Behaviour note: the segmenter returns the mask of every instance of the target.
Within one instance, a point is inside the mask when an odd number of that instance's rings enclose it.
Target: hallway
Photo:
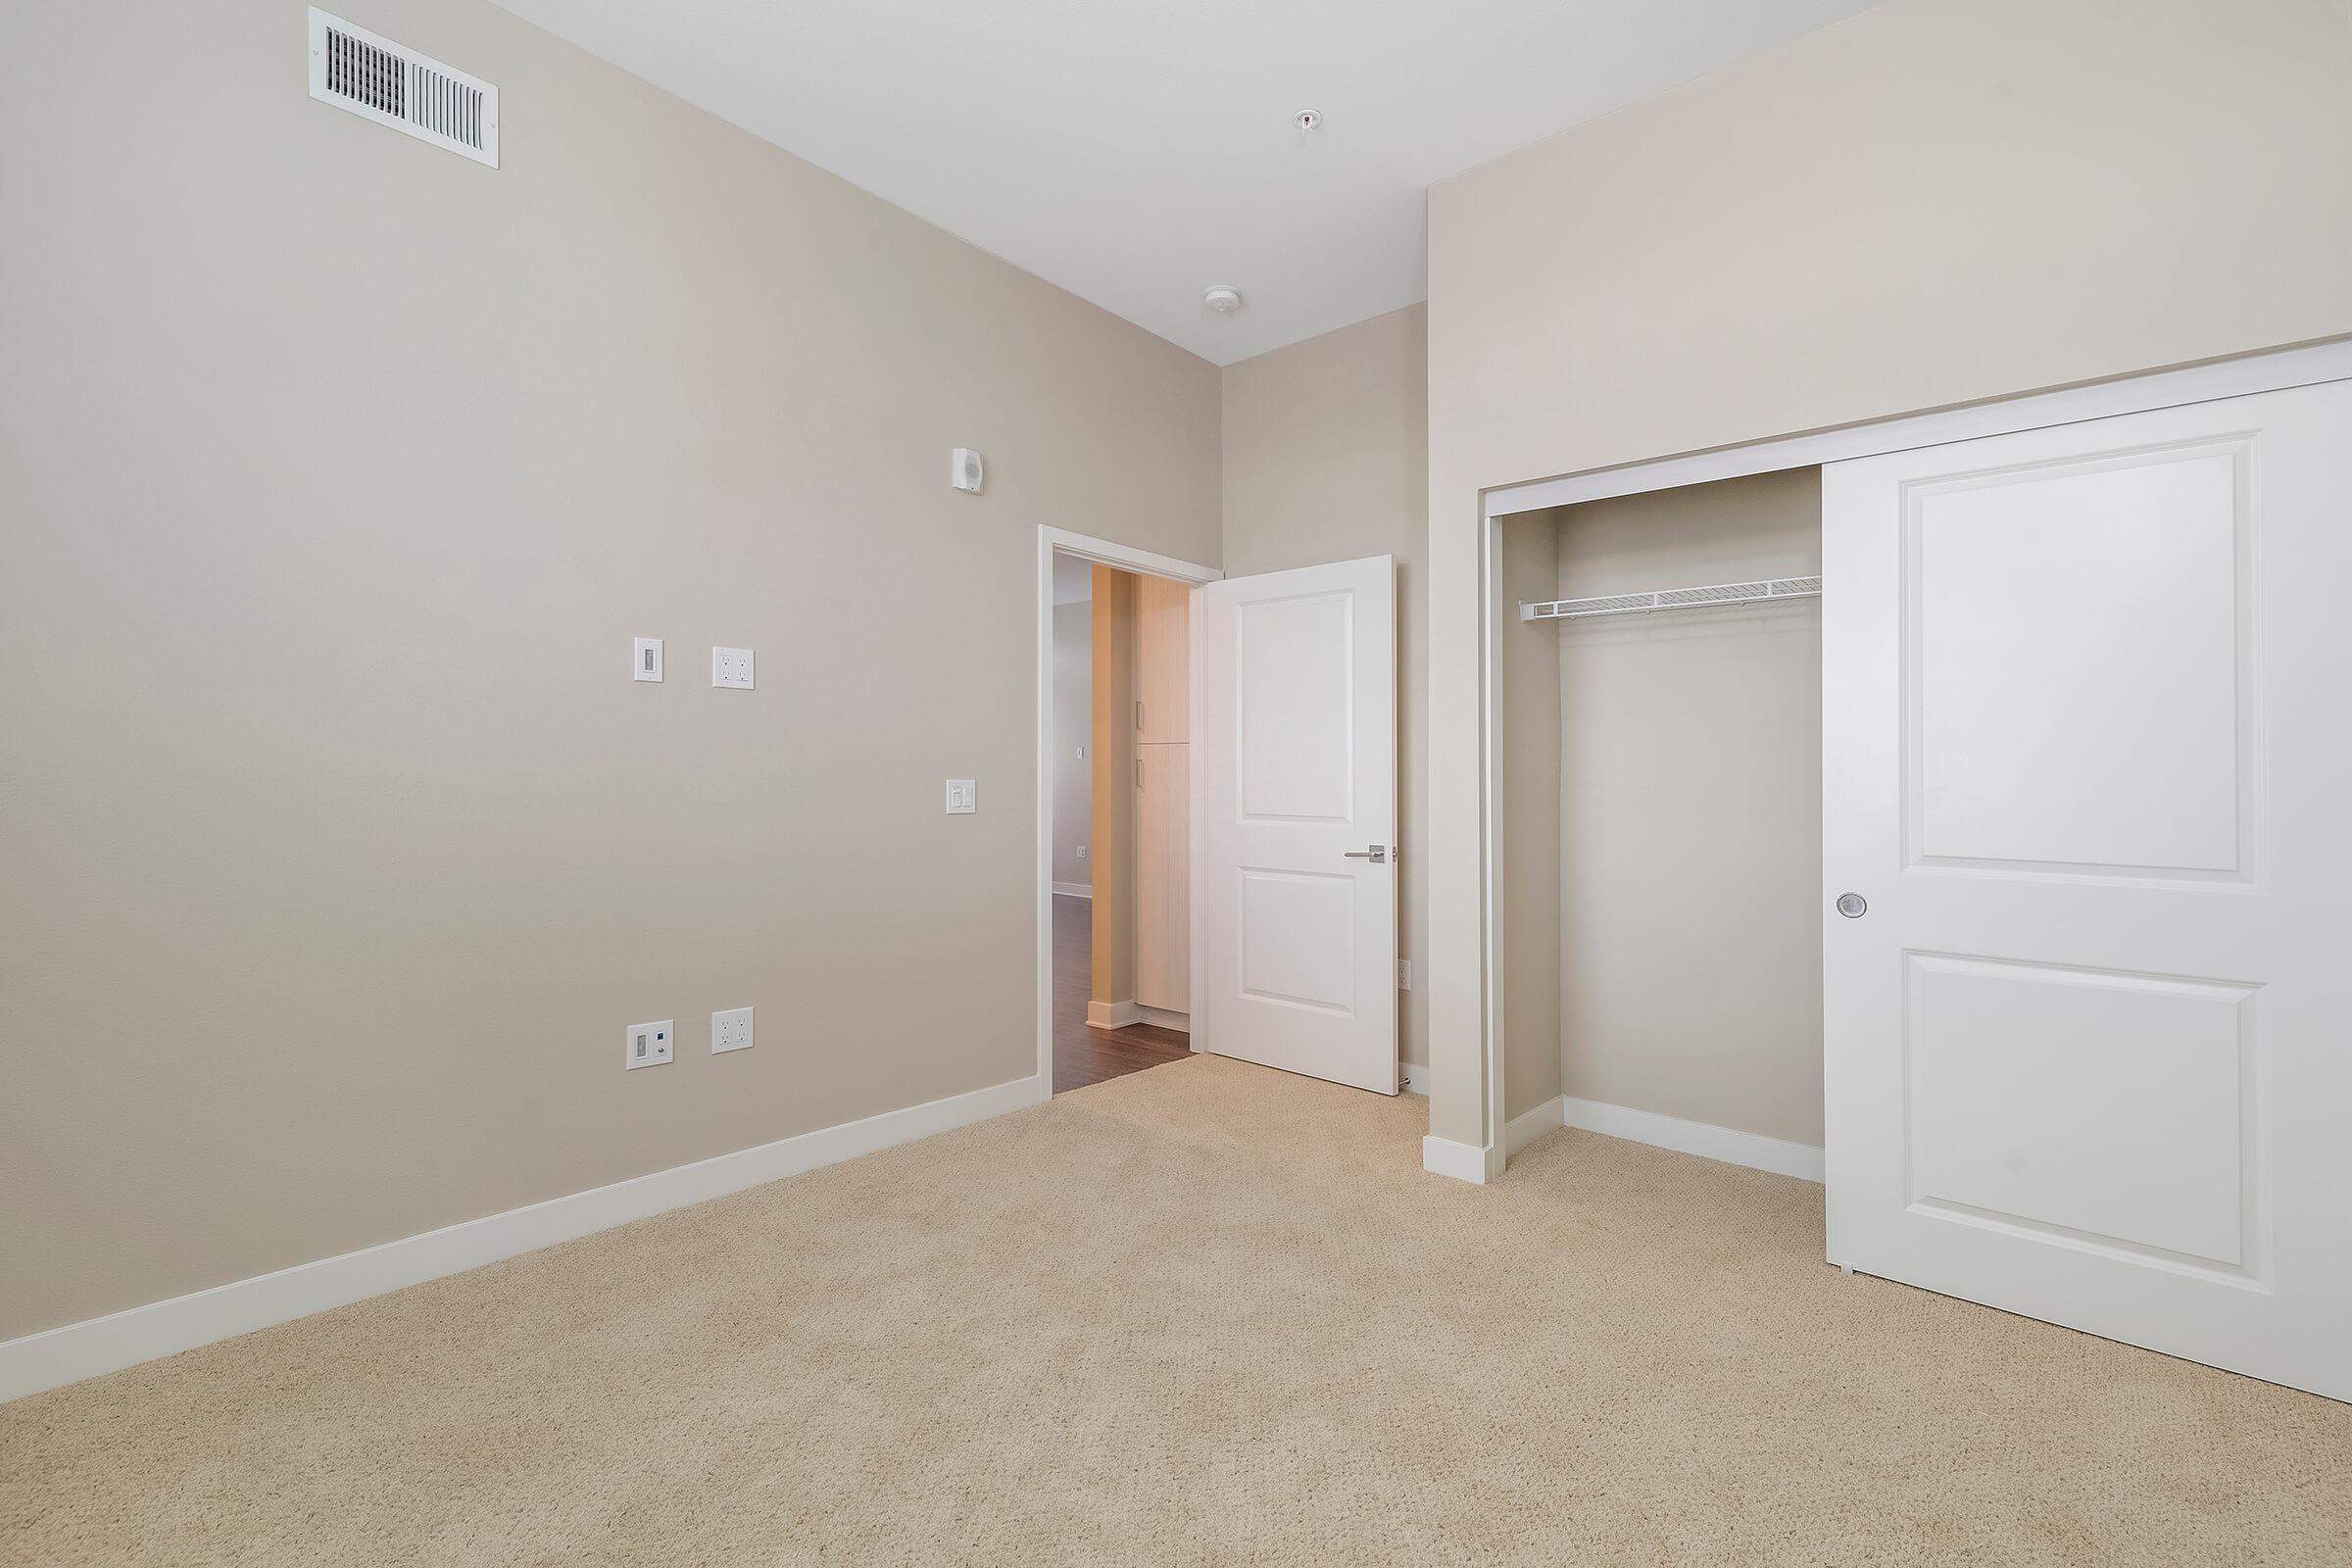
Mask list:
[[[1189,1039],[1179,1032],[1149,1024],[1137,1024],[1114,1030],[1091,1028],[1084,1021],[1091,989],[1091,900],[1057,893],[1054,898],[1054,1092],[1057,1094],[1191,1056]]]

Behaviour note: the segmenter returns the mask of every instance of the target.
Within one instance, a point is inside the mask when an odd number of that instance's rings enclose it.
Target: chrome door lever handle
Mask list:
[[[1344,852],[1344,858],[1368,859],[1376,863],[1385,863],[1388,858],[1387,847],[1380,845],[1372,845],[1366,851]]]

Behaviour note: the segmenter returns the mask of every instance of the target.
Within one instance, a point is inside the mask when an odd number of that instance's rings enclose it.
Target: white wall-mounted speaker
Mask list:
[[[983,467],[981,455],[974,449],[956,448],[952,451],[951,482],[955,489],[976,494],[981,491],[983,482]]]

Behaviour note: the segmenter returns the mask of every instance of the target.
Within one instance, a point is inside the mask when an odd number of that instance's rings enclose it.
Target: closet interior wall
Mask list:
[[[1496,876],[1501,913],[1501,973],[1504,1115],[1518,1118],[1561,1094],[1561,823],[1562,705],[1558,632],[1515,620],[1518,602],[1557,598],[1559,510],[1511,515],[1500,528],[1497,612],[1504,619],[1495,664],[1495,720],[1498,732]]]
[[[1556,1000],[1547,1011],[1506,988],[1507,1005],[1529,1009],[1526,1031],[1514,1011],[1505,1034],[1510,1110],[1541,1088],[1539,1068],[1521,1066],[1546,1021],[1555,1030],[1558,1094],[1818,1147],[1823,1141],[1822,1067],[1820,600],[1510,625],[1511,663],[1548,661],[1555,677],[1553,868]],[[1511,589],[1510,615],[1520,599],[1568,599],[1816,574],[1821,570],[1820,470],[1806,468],[1565,507],[1547,514],[1555,577],[1547,596]],[[1539,763],[1505,749],[1505,770],[1532,802],[1544,785]],[[1546,852],[1525,804],[1505,823],[1528,834],[1528,860]],[[1530,572],[1541,553],[1532,540],[1518,548]],[[1539,678],[1524,674],[1528,703],[1540,700]],[[1524,945],[1513,932],[1507,963]]]

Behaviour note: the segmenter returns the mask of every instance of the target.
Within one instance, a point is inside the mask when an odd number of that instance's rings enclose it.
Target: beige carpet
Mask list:
[[[1081,1091],[1050,1105],[0,1409],[0,1558],[21,1563],[1089,1563],[2352,1564],[2352,1408],[1826,1267],[1818,1187],[1578,1133],[1554,1134],[1483,1191],[1418,1170],[1425,1108],[1205,1057]]]

